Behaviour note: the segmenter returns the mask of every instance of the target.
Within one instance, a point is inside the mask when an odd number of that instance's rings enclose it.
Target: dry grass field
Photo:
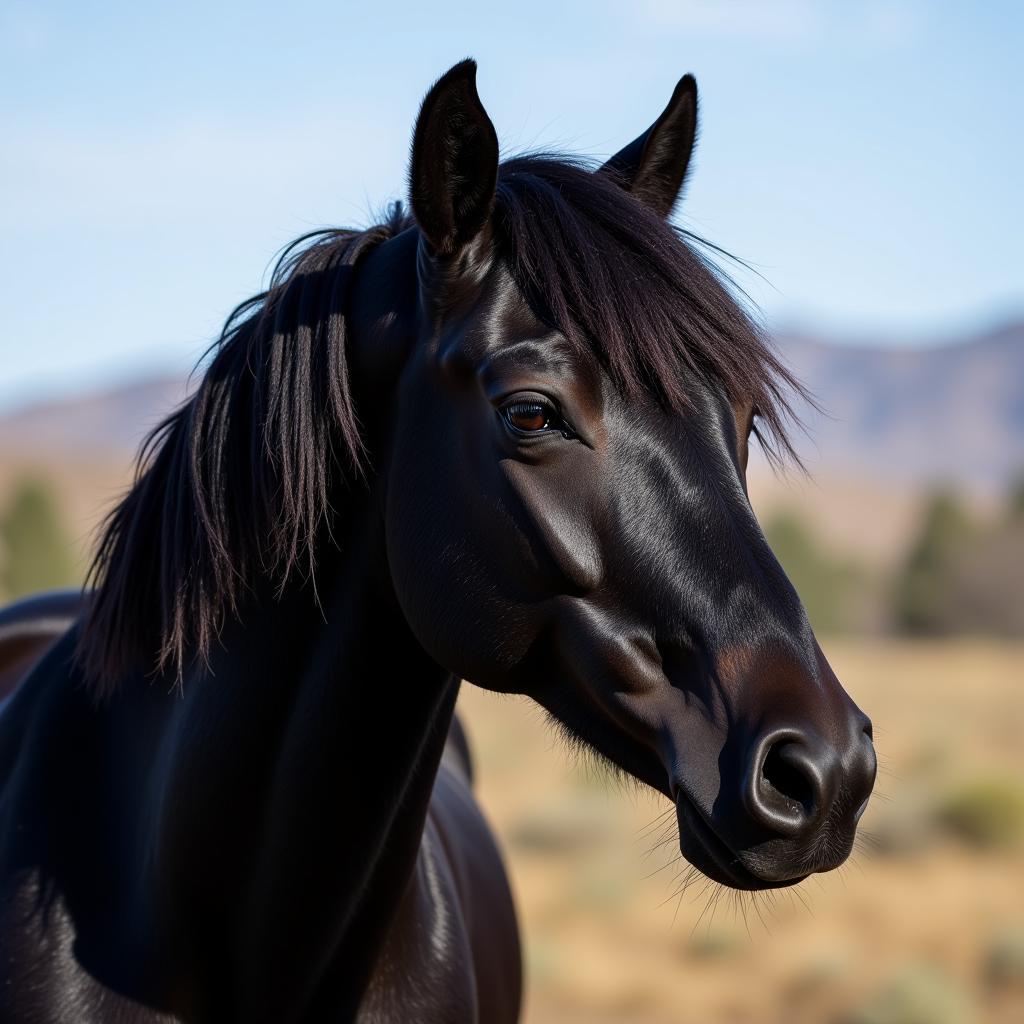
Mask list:
[[[698,884],[677,898],[677,852],[672,840],[653,850],[662,834],[647,827],[668,805],[661,797],[610,789],[585,766],[574,766],[537,709],[524,700],[494,696],[466,686],[460,702],[477,758],[479,794],[507,853],[525,935],[528,982],[527,1024],[761,1024],[1020,1024],[1024,1013],[1024,647],[974,642],[924,644],[850,641],[825,645],[840,678],[875,721],[883,768],[873,806],[864,823],[873,843],[840,872],[808,880],[793,894],[743,903]]]
[[[506,851],[521,914],[528,970],[527,1024],[1020,1024],[1024,1021],[1024,646],[964,641],[923,645],[863,638],[824,644],[838,675],[874,721],[883,770],[865,825],[873,840],[842,872],[806,881],[796,892],[741,902],[699,883],[678,897],[679,865],[670,814],[664,843],[657,819],[668,803],[648,793],[614,791],[584,766],[574,766],[537,709],[524,699],[502,698],[466,686],[460,702],[477,759],[479,794]],[[889,565],[905,545],[920,504],[920,495],[807,479],[753,479],[752,492],[762,518],[777,508],[800,507],[825,541],[875,567]],[[98,520],[129,481],[131,444],[100,453],[87,445],[75,456],[36,429],[19,432],[0,449],[0,508],[20,479],[41,479],[51,487],[80,573]],[[89,407],[86,426],[102,411]]]

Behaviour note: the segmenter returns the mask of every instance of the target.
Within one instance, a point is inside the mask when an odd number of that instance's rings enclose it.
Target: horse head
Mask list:
[[[786,444],[783,426],[792,379],[690,238],[667,221],[685,181],[697,125],[697,86],[687,75],[654,125],[597,171],[556,158],[530,157],[499,163],[497,136],[477,94],[473,62],[449,70],[427,94],[415,130],[409,179],[415,224],[369,254],[360,270],[354,317],[356,374],[392,376],[395,402],[359,411],[375,428],[374,468],[381,476],[389,572],[405,617],[422,646],[443,666],[484,688],[530,695],[575,738],[675,802],[682,854],[711,878],[740,889],[774,888],[835,867],[847,858],[876,773],[870,722],[845,693],[816,641],[801,602],[766,542],[749,503],[745,480],[748,443],[753,436]],[[396,273],[410,282],[405,301],[397,301]]]

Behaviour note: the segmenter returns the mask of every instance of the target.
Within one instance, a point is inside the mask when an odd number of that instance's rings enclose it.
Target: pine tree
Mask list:
[[[778,513],[769,521],[764,530],[768,543],[804,605],[813,628],[820,633],[842,632],[857,627],[857,617],[853,607],[864,586],[862,575],[855,565],[835,557],[818,539],[800,516],[787,510]]]
[[[76,582],[75,561],[71,546],[61,525],[56,501],[49,487],[40,480],[26,480],[17,486],[0,521],[0,584],[8,601],[38,590],[70,585]]]
[[[940,491],[933,494],[927,503],[919,532],[896,584],[895,613],[898,626],[911,633],[924,634],[947,634],[959,630],[961,617],[957,608],[955,575],[958,562],[972,539],[972,531],[965,511],[955,495],[947,491]]]

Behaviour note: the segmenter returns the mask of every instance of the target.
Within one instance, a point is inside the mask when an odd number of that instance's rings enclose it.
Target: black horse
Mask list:
[[[72,626],[83,610],[83,597],[78,591],[61,591],[36,595],[0,609],[0,708],[5,703],[24,677],[45,652]]]
[[[453,716],[430,798],[415,867],[380,948],[373,977],[362,1000],[359,1021],[405,1020],[409,1012],[418,1011],[424,1020],[516,1021],[521,995],[521,964],[518,929],[504,868],[495,841],[472,796],[472,765],[468,742],[457,716]],[[87,606],[82,592],[69,590],[40,594],[0,609],[0,709],[20,683],[26,672],[71,626]],[[117,1020],[150,1020],[154,1017],[124,1004],[117,1007],[122,1016],[105,1015]],[[44,1020],[59,1020],[48,1000]],[[81,1002],[69,1005],[70,1018],[77,1020]],[[443,935],[443,942],[423,942],[423,935]],[[107,1001],[117,1006],[116,997],[110,994]]]
[[[136,483],[106,525],[86,613],[43,657],[0,716],[0,975],[0,1021],[512,1021],[518,1012],[518,948],[494,939],[512,913],[502,885],[476,904],[457,879],[494,858],[473,839],[472,810],[438,830],[430,800],[452,772],[441,766],[460,678],[494,690],[530,694],[571,735],[675,803],[683,855],[712,878],[741,890],[783,886],[844,861],[875,776],[870,727],[829,670],[794,591],[764,542],[745,494],[746,449],[751,434],[784,451],[789,376],[689,238],[666,222],[683,185],[696,129],[696,85],[686,76],[656,123],[597,172],[570,160],[536,156],[499,163],[496,133],[476,94],[474,63],[454,66],[426,95],[415,129],[410,170],[411,218],[396,207],[386,223],[362,232],[324,231],[285,257],[269,289],[230,317],[197,392],[150,439]]]

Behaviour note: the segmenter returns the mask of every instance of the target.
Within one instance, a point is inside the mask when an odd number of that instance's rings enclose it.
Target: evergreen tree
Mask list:
[[[765,527],[765,536],[773,552],[792,583],[806,610],[813,628],[819,632],[841,632],[855,627],[854,599],[863,582],[856,567],[834,557],[820,543],[798,514],[787,510],[776,514]]]
[[[938,491],[927,502],[919,531],[897,580],[894,607],[897,625],[908,632],[929,635],[947,634],[956,631],[961,625],[956,598],[956,576],[961,557],[971,541],[971,529],[966,513],[954,494],[948,491]]]
[[[41,480],[25,480],[16,488],[0,521],[0,582],[6,598],[10,600],[38,590],[69,585],[76,582],[75,561],[71,546],[61,525],[56,502],[50,488]]]
[[[1007,503],[1008,518],[1012,522],[1024,522],[1024,474],[1021,474],[1013,483],[1009,491]]]

